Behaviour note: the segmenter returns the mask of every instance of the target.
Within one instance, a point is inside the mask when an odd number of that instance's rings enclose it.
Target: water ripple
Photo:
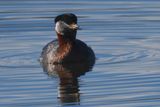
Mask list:
[[[160,4],[159,0],[136,0],[132,1],[128,0],[102,0],[98,1],[94,0],[92,2],[84,0],[73,1],[73,0],[66,1],[64,0],[60,1],[56,0],[40,0],[36,1],[30,0],[23,1],[17,0],[7,1],[9,0],[1,0],[0,7],[0,66],[0,106],[5,107],[31,107],[29,106],[40,107],[67,106],[76,106],[107,107],[105,106],[114,107],[160,107],[160,53],[160,37],[159,39],[160,27]],[[39,56],[43,46],[56,37],[53,30],[55,16],[65,12],[72,12],[77,14],[79,20],[78,22],[82,29],[83,30],[78,31],[78,38],[84,41],[93,48],[96,54],[97,60],[93,70],[76,79],[76,82],[79,93],[78,92],[78,102],[65,102],[59,98],[59,91],[63,92],[65,88],[60,85],[61,80],[57,76],[50,78],[42,69],[38,61]],[[68,76],[72,75],[68,72],[62,72]],[[58,87],[62,87],[60,91]]]

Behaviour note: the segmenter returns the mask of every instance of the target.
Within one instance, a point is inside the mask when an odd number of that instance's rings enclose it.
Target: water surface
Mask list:
[[[109,107],[160,107],[160,28],[160,0],[100,0],[98,1],[94,0],[90,1],[84,0],[60,0],[13,0],[1,0],[0,3],[0,77],[0,106],[7,107],[47,107],[66,106]],[[82,40],[92,47],[96,55],[97,59],[92,71],[85,73],[79,77],[75,78],[71,78],[75,87],[78,96],[74,97],[73,100],[61,100],[59,97],[59,91],[61,86],[59,76],[51,76],[44,72],[38,61],[41,51],[43,46],[56,37],[54,30],[54,20],[55,16],[65,12],[71,12],[76,14],[79,20],[78,22],[82,29],[78,31],[77,38]]]

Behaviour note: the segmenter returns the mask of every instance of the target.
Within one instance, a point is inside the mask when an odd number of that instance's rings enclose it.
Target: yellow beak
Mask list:
[[[79,26],[76,24],[72,24],[68,26],[70,27],[70,28],[75,30],[79,29]]]

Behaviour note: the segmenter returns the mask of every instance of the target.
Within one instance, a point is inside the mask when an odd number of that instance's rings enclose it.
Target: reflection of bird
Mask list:
[[[49,43],[44,47],[41,55],[41,59],[40,61],[42,62],[55,64],[64,63],[68,63],[83,62],[88,61],[95,60],[95,56],[94,53],[90,47],[89,47],[83,42],[77,39],[76,40],[76,35],[78,27],[77,22],[77,18],[74,14],[68,13],[69,14],[64,14],[60,15],[55,18],[55,25],[56,23],[55,30],[57,34],[58,38],[59,39],[54,40]]]
[[[42,63],[42,64],[44,71],[49,75],[47,76],[53,77],[58,76],[60,81],[59,86],[58,94],[58,98],[59,98],[62,104],[69,103],[79,104],[80,100],[79,85],[78,81],[78,77],[80,77],[80,76],[85,74],[87,72],[91,70],[95,62],[93,61],[88,61],[90,62],[81,63],[65,64],[54,64]]]

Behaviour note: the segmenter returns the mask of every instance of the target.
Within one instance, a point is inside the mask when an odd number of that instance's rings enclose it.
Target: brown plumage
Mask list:
[[[46,63],[54,63],[52,64],[61,63],[74,63],[88,61],[95,60],[95,56],[93,50],[89,47],[83,42],[77,39],[76,38],[77,28],[78,30],[77,21],[77,17],[73,14],[69,13],[71,14],[63,14],[56,17],[55,20],[56,27],[55,28],[58,39],[55,40],[47,44],[43,49],[41,56],[41,62]]]

